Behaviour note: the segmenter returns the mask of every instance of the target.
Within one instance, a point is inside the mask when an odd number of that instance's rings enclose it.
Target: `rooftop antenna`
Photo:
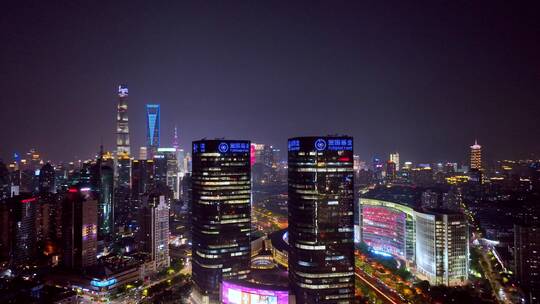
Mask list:
[[[178,134],[177,127],[175,124],[174,129],[173,146],[177,151],[179,147],[178,138]]]

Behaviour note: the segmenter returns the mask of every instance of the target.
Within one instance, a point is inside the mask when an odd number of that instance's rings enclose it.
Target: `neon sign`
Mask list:
[[[343,150],[348,151],[352,151],[353,149],[353,143],[352,139],[346,139],[337,138],[333,139],[328,139],[328,150],[339,151]]]
[[[124,97],[128,95],[128,88],[126,87],[124,87],[120,85],[118,88],[118,93],[120,97]]]
[[[34,202],[38,199],[35,197],[30,198],[21,200],[22,203],[27,203]]]
[[[317,151],[321,151],[326,149],[327,145],[326,141],[323,139],[320,138],[315,141],[315,148]]]
[[[300,141],[296,139],[293,139],[288,141],[288,150],[291,151],[298,151],[300,148]]]
[[[241,153],[245,153],[250,151],[250,144],[248,143],[231,143],[230,146],[230,151],[233,152]]]
[[[220,143],[218,147],[219,152],[224,153],[228,152],[229,150],[229,145],[226,143]]]
[[[112,279],[105,280],[101,280],[95,279],[91,280],[90,284],[95,287],[103,288],[104,287],[108,287],[113,285],[117,283],[117,279],[115,278],[110,278]]]

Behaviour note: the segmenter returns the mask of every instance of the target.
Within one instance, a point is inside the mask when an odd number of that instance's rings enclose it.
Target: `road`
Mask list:
[[[132,304],[140,302],[142,298],[142,294],[143,290],[148,289],[155,285],[160,284],[177,276],[185,274],[191,274],[191,264],[192,263],[188,262],[181,271],[177,272],[172,275],[164,277],[158,280],[152,281],[144,285],[126,292],[120,297],[110,302],[116,304]]]
[[[490,257],[486,253],[493,249],[488,246],[480,246],[480,250],[482,259],[484,263],[479,263],[483,269],[485,275],[490,284],[494,294],[496,298],[499,303],[508,304],[512,304],[513,302],[510,297],[506,292],[504,288],[501,284],[501,278],[494,269]]]
[[[376,278],[370,276],[358,268],[355,272],[356,277],[358,278],[379,296],[383,300],[387,303],[392,304],[405,304],[395,293],[395,292],[386,287],[384,284],[377,281]]]

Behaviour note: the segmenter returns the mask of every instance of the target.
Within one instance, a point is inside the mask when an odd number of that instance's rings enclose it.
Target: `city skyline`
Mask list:
[[[93,3],[79,1],[19,2],[4,5],[0,11],[1,104],[0,193],[0,303],[44,303],[315,304],[432,304],[437,303],[540,304],[540,140],[539,112],[540,84],[540,3],[438,1],[425,3],[345,1],[239,1],[211,2],[191,1],[157,2],[123,0]]]
[[[1,39],[9,48],[3,48],[5,73],[1,82],[3,110],[0,119],[5,122],[0,157],[9,162],[14,152],[23,153],[34,146],[52,161],[83,159],[94,156],[102,140],[107,150],[113,150],[115,141],[116,87],[124,82],[129,88],[130,138],[133,155],[145,143],[144,104],[159,103],[162,108],[162,146],[172,145],[174,125],[178,125],[180,146],[186,148],[192,140],[208,137],[245,138],[274,145],[284,151],[287,137],[339,133],[354,136],[356,152],[365,160],[398,151],[402,159],[416,161],[467,160],[467,148],[476,137],[485,148],[486,159],[523,158],[539,153],[540,143],[529,140],[540,133],[535,114],[539,109],[538,69],[540,44],[534,31],[539,22],[530,7],[493,3],[487,11],[482,4],[380,5],[353,3],[337,5],[301,3],[282,5],[260,3],[208,6],[190,3],[148,6],[120,1],[93,7],[82,5],[36,5],[12,4],[3,11],[5,25]],[[103,18],[87,19],[87,12],[100,9]],[[331,110],[322,110],[325,105],[332,105]],[[64,149],[64,143],[69,143],[72,149]],[[197,22],[201,15],[207,22]]]

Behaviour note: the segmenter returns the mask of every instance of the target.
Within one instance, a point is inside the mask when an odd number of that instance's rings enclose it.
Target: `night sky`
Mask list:
[[[390,151],[400,151],[402,161],[466,160],[469,147],[477,137],[489,158],[514,158],[540,154],[540,7],[538,0],[527,4],[521,1],[422,1],[424,5],[381,1],[320,2],[258,1],[102,1],[98,6],[97,1],[11,1],[0,6],[0,158],[10,162],[13,151],[24,152],[31,147],[37,147],[47,159],[67,161],[91,156],[98,150],[101,137],[107,150],[115,147],[116,92],[118,84],[125,83],[129,86],[129,113],[132,148],[136,156],[145,139],[144,103],[161,103],[161,146],[170,146],[175,123],[179,128],[182,146],[187,149],[193,139],[221,137],[244,139],[271,144],[285,150],[287,137],[342,133],[355,137],[355,152],[368,161],[376,154],[385,158]]]

